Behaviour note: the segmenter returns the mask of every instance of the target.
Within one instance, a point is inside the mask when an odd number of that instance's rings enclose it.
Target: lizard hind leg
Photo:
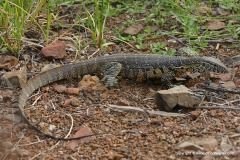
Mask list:
[[[116,78],[121,71],[122,67],[122,64],[117,62],[111,62],[107,64],[103,67],[103,77],[101,81],[103,81],[106,87],[111,87],[118,82],[118,79]]]

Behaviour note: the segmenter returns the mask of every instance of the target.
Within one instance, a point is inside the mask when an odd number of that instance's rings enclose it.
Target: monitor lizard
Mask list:
[[[80,77],[87,74],[101,76],[103,77],[102,80],[105,84],[105,86],[110,87],[117,83],[117,77],[142,80],[146,79],[159,78],[161,82],[165,87],[170,88],[171,86],[170,81],[175,77],[187,72],[207,72],[211,71],[215,72],[224,73],[228,72],[227,67],[219,60],[214,58],[208,57],[192,57],[188,58],[179,56],[168,56],[153,54],[117,54],[115,55],[105,56],[94,58],[77,63],[73,64],[64,65],[39,74],[32,78],[26,83],[25,87],[23,87],[19,97],[19,102],[18,106],[22,115],[23,119],[27,122],[29,126],[39,133],[44,135],[47,137],[59,140],[67,140],[78,139],[95,135],[96,134],[73,138],[65,138],[57,137],[45,133],[32,124],[28,119],[24,112],[24,110],[27,101],[33,92],[41,87],[56,81],[64,79]]]

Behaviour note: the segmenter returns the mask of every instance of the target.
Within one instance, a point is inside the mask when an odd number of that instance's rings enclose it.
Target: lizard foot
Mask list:
[[[116,78],[117,76],[120,72],[122,68],[122,64],[117,62],[112,62],[110,63],[105,66],[104,67],[104,75],[101,81],[103,81],[104,82],[106,87],[111,87],[118,82],[118,79]]]

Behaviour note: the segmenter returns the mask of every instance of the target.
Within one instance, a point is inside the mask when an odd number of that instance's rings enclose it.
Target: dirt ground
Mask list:
[[[239,110],[219,109],[202,109],[186,110],[180,109],[176,111],[179,113],[188,113],[187,117],[170,117],[151,115],[146,115],[142,113],[117,111],[109,108],[108,105],[125,105],[138,107],[148,109],[158,110],[154,102],[154,95],[155,91],[160,90],[162,86],[149,81],[142,83],[126,80],[120,80],[119,85],[106,93],[100,94],[93,90],[82,90],[79,95],[74,95],[56,92],[53,86],[60,85],[71,88],[78,86],[79,80],[74,79],[55,83],[44,87],[29,100],[30,105],[37,99],[37,104],[26,111],[28,117],[47,133],[51,132],[57,135],[66,136],[71,126],[71,120],[68,114],[71,114],[73,121],[71,136],[79,130],[85,127],[87,131],[101,134],[77,142],[77,146],[71,146],[68,142],[51,140],[40,136],[32,130],[22,121],[17,108],[18,92],[2,87],[0,91],[1,93],[1,121],[0,125],[1,129],[1,141],[0,145],[2,159],[106,159],[193,159],[191,158],[202,159],[238,159],[240,156],[239,152],[240,142],[239,126],[240,118]],[[206,96],[203,105],[214,106],[218,104],[225,103],[224,107],[235,107],[239,109],[239,102],[233,103],[229,102],[234,100],[239,99],[239,95],[219,92],[205,91]],[[194,84],[201,83],[201,79],[192,79],[192,80],[176,83],[181,83],[193,89]],[[200,150],[191,145],[187,148],[179,149],[178,145],[184,142],[193,143],[202,147]],[[239,88],[239,68],[237,68],[233,80]],[[56,127],[53,131],[49,131],[50,124]],[[214,83],[218,84],[220,79],[213,79]],[[202,151],[203,155],[196,154],[197,151]],[[224,155],[218,156],[212,154],[222,154]],[[68,103],[69,100],[75,103]]]
[[[48,85],[43,87],[32,96],[28,101],[28,105],[36,104],[25,110],[25,111],[31,122],[35,124],[45,132],[64,137],[71,131],[69,137],[73,137],[77,133],[77,135],[84,135],[90,133],[98,134],[97,135],[77,141],[69,142],[52,140],[41,136],[31,129],[22,121],[17,107],[18,101],[19,89],[17,91],[1,86],[0,91],[0,159],[10,160],[21,159],[27,159],[31,160],[36,159],[44,160],[59,159],[68,159],[72,160],[79,159],[185,159],[201,159],[205,160],[222,159],[240,159],[240,107],[239,94],[234,94],[226,92],[208,91],[194,84],[203,83],[205,74],[193,79],[189,78],[185,81],[174,81],[174,84],[182,84],[195,91],[202,92],[205,96],[201,106],[219,107],[225,107],[225,109],[221,108],[211,109],[179,109],[174,112],[179,113],[183,113],[188,116],[182,117],[171,117],[154,115],[136,112],[128,112],[111,109],[109,105],[119,105],[130,106],[157,111],[158,109],[155,104],[154,97],[155,92],[163,88],[161,84],[149,81],[139,82],[122,79],[119,80],[119,84],[109,91],[104,90],[100,93],[94,89],[82,89],[79,94],[62,93],[57,90],[62,87],[73,88],[77,88],[80,79],[69,80],[65,80]],[[235,86],[234,90],[240,90],[240,64],[233,67],[228,65],[231,76],[223,75],[211,77],[212,83],[217,86],[227,81],[231,81]],[[144,51],[140,51],[124,45],[115,45],[109,47],[107,51],[100,51],[95,54],[96,49],[89,47],[86,54],[79,58],[78,61],[91,55],[100,56],[104,54],[130,53],[147,53]],[[239,54],[239,48],[231,49],[225,48],[230,44],[221,44],[218,50],[208,48],[204,50],[203,55],[212,56],[217,56],[226,64],[226,59]],[[34,56],[34,68],[31,63],[27,63],[29,77],[36,75],[44,65],[51,63],[60,64],[60,61],[44,58],[40,53]],[[69,62],[74,59],[75,54],[69,54],[64,61]],[[27,65],[23,59],[19,61],[20,66]],[[216,48],[217,43],[209,44]],[[112,26],[116,25],[117,21],[113,22]],[[111,36],[110,32],[106,37]],[[165,41],[166,37],[160,40]],[[228,109],[228,106],[235,109]],[[228,85],[227,89],[231,89]]]

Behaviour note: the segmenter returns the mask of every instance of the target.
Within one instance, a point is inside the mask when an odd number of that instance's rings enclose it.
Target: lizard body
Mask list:
[[[70,140],[75,138],[58,138],[51,135],[46,134],[40,130],[29,121],[24,113],[24,108],[26,104],[27,100],[33,92],[41,87],[56,81],[64,79],[80,77],[87,74],[93,75],[102,76],[106,86],[111,86],[118,82],[117,81],[116,77],[119,76],[131,79],[139,79],[141,80],[155,78],[159,78],[164,85],[168,87],[170,86],[170,81],[175,77],[187,72],[187,71],[194,72],[207,72],[211,71],[223,73],[227,72],[227,69],[225,65],[221,63],[221,61],[217,59],[209,57],[191,57],[191,58],[168,56],[149,54],[120,54],[118,55],[105,56],[91,59],[78,63],[66,65],[56,68],[50,70],[39,74],[32,78],[27,82],[26,86],[22,88],[19,99],[19,106],[20,112],[28,124],[36,131],[50,138],[61,140]],[[80,137],[74,139],[84,138],[88,136]]]

